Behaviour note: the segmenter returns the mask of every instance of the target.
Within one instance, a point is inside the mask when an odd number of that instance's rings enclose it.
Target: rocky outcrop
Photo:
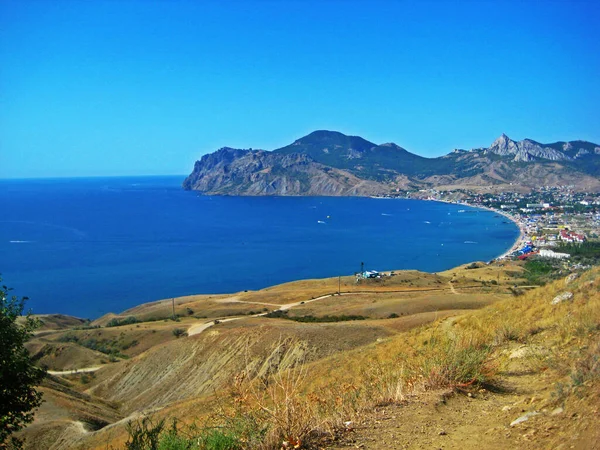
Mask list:
[[[375,181],[363,180],[348,172],[323,165],[314,161],[310,156],[300,153],[280,154],[258,150],[236,150],[228,148],[223,148],[212,154],[206,155],[196,163],[192,174],[186,178],[183,185],[185,189],[199,191],[205,194],[218,195],[308,195],[338,196],[351,195],[377,195],[387,191],[387,186]]]
[[[533,161],[537,159],[542,159],[554,161],[571,160],[571,158],[564,153],[551,147],[545,147],[538,143],[530,139],[526,139],[517,142],[512,140],[503,133],[499,138],[495,140],[489,148],[485,152],[493,153],[502,156],[509,156],[515,161]],[[572,147],[570,143],[564,143],[570,148]]]
[[[552,306],[563,302],[569,301],[573,299],[573,293],[567,291],[556,296],[551,302]]]

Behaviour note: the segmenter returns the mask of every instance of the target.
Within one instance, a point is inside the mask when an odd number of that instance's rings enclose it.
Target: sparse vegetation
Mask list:
[[[123,339],[98,339],[89,337],[81,339],[78,335],[71,333],[67,333],[58,339],[59,342],[72,342],[92,350],[106,354],[112,357],[116,357],[125,358],[126,356],[121,353],[121,352],[139,344],[140,343],[136,340],[127,341]]]
[[[359,315],[341,315],[333,316],[329,315],[321,316],[317,317],[312,315],[296,316],[289,316],[287,311],[277,310],[269,313],[264,317],[273,318],[281,318],[290,320],[298,322],[309,323],[318,323],[341,322],[359,320],[366,320],[367,317]]]
[[[546,260],[536,259],[529,259],[525,264],[523,273],[519,275],[525,278],[529,284],[536,285],[543,285],[552,280],[557,278],[558,276],[559,267],[555,266],[555,263]]]
[[[135,324],[141,322],[137,318],[133,316],[129,316],[129,317],[122,319],[114,318],[109,321],[106,325],[106,327],[115,327],[119,326]]]
[[[187,336],[187,332],[184,329],[180,328],[176,328],[172,330],[172,334],[177,338],[184,337],[182,336]]]
[[[491,294],[502,299],[479,311],[438,315],[438,322],[406,331],[400,327],[424,310],[395,309],[403,303],[386,303],[396,295],[392,293],[349,295],[342,297],[343,304],[331,298],[297,307],[304,314],[295,318],[292,311],[275,311],[266,316],[287,319],[290,323],[245,317],[233,326],[217,327],[200,340],[171,340],[169,346],[145,355],[146,370],[154,370],[151,359],[160,356],[166,361],[188,360],[187,345],[209,342],[214,348],[193,359],[220,362],[221,344],[232,350],[224,358],[237,364],[247,354],[245,363],[239,363],[236,378],[231,375],[213,390],[215,397],[182,401],[160,417],[168,417],[157,432],[158,419],[130,429],[129,448],[234,449],[258,448],[267,449],[325,447],[345,433],[349,423],[358,423],[383,408],[410,409],[413,399],[443,394],[466,400],[462,395],[491,398],[496,389],[511,389],[517,373],[542,379],[545,386],[554,384],[554,389],[541,393],[528,390],[523,409],[527,409],[535,394],[536,403],[530,410],[552,409],[559,405],[565,407],[594,397],[600,387],[600,308],[597,270],[585,271],[565,286],[563,274],[559,281],[528,291],[521,287],[518,298],[507,294],[506,284],[523,283],[522,263],[502,269],[502,285]],[[456,270],[458,294],[450,293],[450,289],[424,294],[430,302],[452,299],[450,307],[471,302],[489,292],[475,288],[474,293],[462,293],[460,280],[466,268]],[[335,339],[326,339],[318,357],[307,356],[306,349],[314,351],[316,339],[342,334],[352,340],[364,328],[371,337],[348,350],[337,351]],[[349,311],[377,311],[377,317],[399,318],[392,321],[381,320],[365,323],[346,323],[351,316],[338,313]],[[194,425],[179,424],[167,426],[169,414],[176,417],[194,417],[198,410],[203,414]],[[283,331],[297,337],[272,349],[265,347]],[[563,303],[551,305],[552,298],[567,288],[574,296]],[[335,326],[303,327],[296,318],[304,322],[341,322]],[[501,280],[499,275],[487,267],[479,269],[484,278]],[[158,323],[165,333],[176,335],[186,330]],[[422,308],[421,296],[403,294],[414,305]],[[506,280],[505,274],[515,267],[517,280]],[[553,448],[542,436],[538,436],[541,448]],[[155,392],[162,396],[166,391],[151,390],[151,403],[156,401]],[[550,398],[543,406],[538,405],[539,395]],[[93,389],[102,385],[91,378],[88,385]],[[129,398],[148,388],[148,384],[129,394]],[[496,401],[517,394],[505,391]],[[146,377],[142,368],[134,365],[137,375]],[[251,324],[246,330],[236,324],[244,322]],[[133,447],[134,442],[145,443],[146,447]],[[200,373],[209,366],[194,366]],[[245,339],[254,343],[244,350]],[[496,405],[494,411],[500,411],[504,405]],[[270,303],[275,297],[260,300]]]
[[[129,422],[127,425],[127,429],[129,436],[125,444],[125,448],[128,450],[158,450],[161,439],[161,435],[165,428],[165,419],[155,422],[149,417],[145,416],[141,420],[134,422]]]

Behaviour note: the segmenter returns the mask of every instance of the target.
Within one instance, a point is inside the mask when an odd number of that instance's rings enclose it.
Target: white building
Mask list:
[[[558,259],[565,259],[570,257],[570,255],[565,253],[554,252],[553,250],[541,249],[539,252],[539,256],[542,257]]]

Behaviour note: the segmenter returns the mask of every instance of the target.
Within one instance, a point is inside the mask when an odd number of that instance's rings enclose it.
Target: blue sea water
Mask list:
[[[444,270],[473,260],[490,260],[510,247],[518,235],[518,228],[492,212],[437,202],[393,199],[311,197],[222,197],[204,196],[181,190],[182,177],[111,178],[24,180],[0,180],[0,272],[4,284],[13,287],[15,294],[30,297],[27,305],[35,313],[61,313],[93,318],[108,312],[118,312],[144,302],[196,293],[223,293],[260,288],[292,280],[354,274],[364,261],[366,270],[415,269],[432,272]]]

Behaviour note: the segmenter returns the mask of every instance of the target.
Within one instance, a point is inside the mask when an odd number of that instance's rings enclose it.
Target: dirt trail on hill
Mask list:
[[[189,337],[199,334],[218,323],[221,323],[264,316],[268,314],[267,312],[246,316],[237,317],[222,319],[218,319],[208,322],[200,324],[195,324],[189,327],[187,332]],[[237,300],[237,296],[219,300],[219,302],[225,302],[246,303],[279,306],[275,311],[285,311],[297,306],[335,296],[339,294],[328,294],[313,299],[281,305],[265,303],[251,302],[246,302]],[[351,295],[343,293],[339,295]]]
[[[247,301],[239,300],[239,296],[230,296],[232,297],[228,297],[216,300],[216,303],[235,303],[252,304],[259,305],[272,306],[279,307],[280,305],[278,304],[261,302],[251,301]]]
[[[196,324],[191,326],[187,332],[189,337],[190,336],[196,335],[201,333],[210,327],[214,326],[217,323],[221,323],[244,319],[244,317],[233,317],[235,318],[220,319],[200,324]]]
[[[355,429],[346,433],[339,442],[327,447],[331,449],[357,448],[378,450],[391,449],[437,449],[452,450],[475,449],[514,449],[527,450],[550,449],[600,449],[600,431],[596,429],[597,411],[579,410],[557,407],[551,403],[552,384],[546,383],[543,375],[514,374],[508,377],[505,392],[494,393],[482,390],[469,396],[450,392],[430,392],[408,401],[403,405],[392,405],[378,408],[367,416]]]
[[[91,367],[74,369],[62,371],[54,371],[48,370],[48,374],[57,376],[64,375],[70,375],[74,374],[85,373],[94,372],[102,368],[104,366],[94,366],[96,367]]]
[[[448,282],[448,283],[450,287],[450,291],[453,293],[451,294],[459,295],[459,294],[454,287],[452,282]]]

